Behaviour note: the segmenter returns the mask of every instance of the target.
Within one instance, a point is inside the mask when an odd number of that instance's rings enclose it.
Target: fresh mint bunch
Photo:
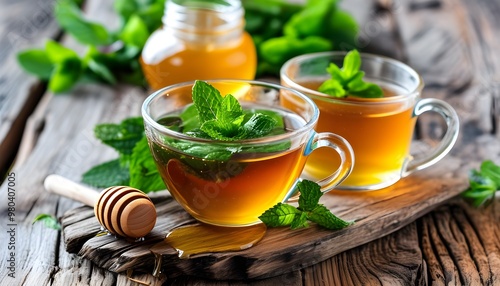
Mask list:
[[[335,64],[331,62],[326,71],[331,75],[331,78],[322,83],[318,90],[323,93],[340,98],[350,96],[348,95],[368,98],[376,98],[383,97],[383,91],[379,86],[373,83],[365,82],[363,79],[365,73],[359,70],[361,66],[361,58],[359,52],[356,50],[352,50],[345,56],[342,69]]]
[[[127,185],[141,190],[147,193],[153,191],[164,190],[165,186],[156,167],[155,162],[150,152],[147,140],[144,133],[143,119],[140,117],[126,118],[119,124],[99,124],[94,129],[94,134],[100,141],[116,150],[119,154],[119,158],[95,166],[83,174],[82,181],[87,184],[95,187],[104,188],[119,185]]]
[[[297,184],[298,190],[300,194],[298,202],[298,208],[284,203],[279,203],[265,212],[258,218],[270,227],[290,226],[291,229],[295,229],[304,227],[308,227],[308,221],[312,221],[325,228],[335,230],[344,228],[352,224],[354,222],[347,222],[337,217],[333,214],[323,205],[318,202],[323,193],[322,193],[319,185],[311,181],[303,180]]]
[[[302,54],[325,51],[345,49],[346,47],[353,48],[357,46],[356,40],[359,27],[354,18],[347,12],[342,10],[337,0],[315,0],[299,1],[277,0],[242,0],[245,10],[246,30],[252,35],[258,51],[258,75],[269,75],[278,76],[280,67],[289,59]]]
[[[160,26],[165,0],[115,0],[114,6],[115,10],[122,20],[122,26],[116,31],[111,31],[99,23],[87,20],[75,0],[62,0],[55,2],[54,11],[56,21],[64,31],[86,47],[86,52],[80,56],[74,51],[51,40],[47,41],[43,49],[31,49],[20,52],[17,56],[19,64],[28,72],[48,82],[48,87],[52,92],[61,93],[70,90],[77,82],[93,82],[106,83],[112,85],[120,81],[126,82],[138,85],[144,85],[144,78],[138,60],[141,51],[150,34]]]
[[[496,191],[500,189],[500,167],[490,160],[487,160],[482,162],[479,170],[472,170],[469,175],[469,181],[470,185],[469,188],[462,193],[462,197],[471,202],[471,204],[477,207],[482,205],[493,198],[494,198]]]

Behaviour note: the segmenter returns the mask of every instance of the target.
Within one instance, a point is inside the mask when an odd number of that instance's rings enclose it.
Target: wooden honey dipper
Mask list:
[[[107,188],[100,193],[92,189],[85,187],[58,175],[48,175],[44,182],[45,189],[50,192],[61,195],[94,207],[94,212],[101,225],[107,229],[110,233],[130,238],[139,238],[144,236],[150,232],[155,225],[157,217],[155,206],[147,195],[140,190],[126,186],[116,186]]]

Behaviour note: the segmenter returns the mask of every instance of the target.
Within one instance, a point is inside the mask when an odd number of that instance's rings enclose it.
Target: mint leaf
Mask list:
[[[54,66],[52,62],[47,54],[44,50],[33,49],[31,50],[26,50],[21,52],[17,55],[17,59],[20,65],[27,71],[32,74],[33,74],[41,79],[45,80],[49,79],[52,73]]]
[[[142,48],[145,44],[150,34],[146,25],[140,17],[136,15],[132,15],[128,20],[126,24],[120,34],[120,39],[127,44],[138,47]]]
[[[469,188],[464,191],[461,196],[471,203],[473,206],[478,207],[485,204],[485,203],[494,198],[496,192],[500,187],[495,181],[488,176],[492,175],[492,174],[489,172],[499,166],[489,164],[491,162],[483,162],[480,171],[476,170],[472,170],[469,175]],[[494,173],[493,176],[498,176]]]
[[[490,179],[499,187],[500,187],[500,166],[496,165],[492,160],[487,160],[481,163],[480,170],[481,174],[486,177]]]
[[[101,188],[105,188],[113,186],[120,186],[129,184],[130,177],[129,170],[128,166],[124,166],[119,159],[117,159],[110,161],[106,162],[93,167],[82,175],[82,182],[91,186]]]
[[[95,46],[90,46],[87,50],[84,57],[83,56],[83,61],[84,65],[88,68],[88,71],[92,72],[98,79],[104,82],[111,84],[115,84],[117,81],[115,76],[111,70],[111,67],[107,65],[105,61],[102,61],[101,54]]]
[[[361,66],[361,58],[358,51],[354,50],[350,52],[345,56],[342,71],[343,76],[344,74],[344,78],[349,79],[356,75],[358,72]]]
[[[220,101],[211,101],[219,103],[211,106],[211,110],[215,111],[215,118],[209,120],[202,123],[200,129],[214,139],[225,140],[230,140],[236,137],[241,133],[239,129],[244,119],[244,113],[237,99],[231,95],[227,95]],[[214,92],[209,94],[215,94]]]
[[[277,122],[274,118],[262,113],[255,113],[242,127],[243,130],[240,133],[240,137],[244,139],[256,138],[265,136],[269,134],[274,128],[277,124]],[[282,128],[281,131],[285,131]]]
[[[267,226],[272,227],[286,226],[291,225],[294,220],[296,215],[300,215],[300,211],[294,207],[288,204],[278,203],[278,204],[264,212],[259,218],[260,220],[264,222]]]
[[[45,45],[45,49],[48,56],[52,63],[60,63],[68,59],[79,59],[78,54],[74,51],[70,49],[65,47],[58,43],[52,40],[48,40]]]
[[[212,139],[229,141],[233,140],[254,138],[266,136],[272,131],[278,123],[274,118],[264,113],[254,113],[250,115],[247,111],[244,111],[237,99],[230,94],[222,97],[219,91],[209,84],[202,81],[196,81],[193,87],[193,102],[198,112],[198,117],[201,125],[200,129],[203,133],[208,135]],[[198,134],[195,128],[190,128],[193,136]],[[188,112],[193,112],[188,108]]]
[[[87,63],[88,68],[100,78],[106,82],[110,84],[115,84],[117,81],[113,74],[106,65],[93,59],[89,59]]]
[[[128,185],[146,192],[156,191],[166,189],[162,180],[150,151],[147,139],[144,133],[143,119],[140,117],[132,117],[124,120],[119,124],[100,124],[95,127],[94,131],[96,137],[119,152],[119,158],[96,166],[86,172],[82,177],[82,181],[87,184],[98,187],[107,187],[117,185]]]
[[[323,193],[321,192],[320,187],[317,183],[307,180],[303,180],[297,184],[298,189],[300,193],[299,199],[298,201],[299,205],[299,209],[303,211],[312,211],[319,204],[319,200]]]
[[[54,229],[56,230],[60,230],[61,228],[61,226],[55,216],[47,214],[40,214],[36,216],[32,223],[33,224],[39,221],[43,222],[45,227]]]
[[[182,121],[182,132],[185,133],[195,130],[200,128],[200,121],[199,119],[197,110],[195,105],[190,105],[181,113],[180,118]]]
[[[341,69],[335,64],[333,63],[329,63],[331,64],[327,67],[327,71],[331,76],[333,81],[337,81],[341,86],[345,85],[347,82],[345,78],[344,80],[344,76]]]
[[[340,68],[332,62],[327,68],[327,72],[331,75],[331,78],[326,80],[319,86],[318,91],[339,98],[346,97],[350,95],[353,96],[368,98],[376,98],[383,97],[383,90],[376,84],[363,81],[364,72],[359,70],[361,67],[361,57],[357,50],[351,50],[344,58],[343,67]]]
[[[305,228],[309,226],[308,221],[308,216],[306,212],[300,212],[300,214],[295,216],[291,224],[290,223],[290,228],[292,229]]]
[[[364,85],[363,88],[354,91],[350,91],[350,94],[353,95],[366,98],[379,98],[381,93],[383,93],[382,89],[377,85],[372,83],[365,83],[365,87]]]
[[[111,42],[111,38],[107,30],[102,25],[95,23],[86,20],[78,7],[70,1],[58,1],[55,8],[55,16],[58,22],[65,31],[69,33],[80,42],[84,44],[99,46],[108,44]]]
[[[138,1],[132,0],[114,0],[113,3],[115,11],[119,14],[125,19],[127,19],[137,12],[138,8]]]
[[[192,89],[192,99],[195,106],[198,112],[199,120],[203,123],[207,121],[213,120],[217,119],[218,110],[221,105],[222,99],[223,99],[219,91],[207,83],[203,81],[196,81]]]
[[[298,208],[287,204],[279,203],[264,212],[259,218],[263,222],[270,227],[290,226],[291,229],[295,229],[304,227],[308,227],[308,220],[312,221],[325,228],[335,230],[343,228],[353,224],[353,222],[347,222],[337,217],[333,214],[323,204],[318,204],[319,200],[323,193],[321,192],[320,187],[317,183],[308,180],[304,180],[296,184],[300,192]]]
[[[157,168],[149,147],[148,142],[146,137],[143,137],[136,145],[133,150],[130,160],[129,173],[130,171],[130,180],[129,185],[134,188],[141,190],[146,193],[154,191],[164,190],[166,188]]]
[[[352,223],[343,220],[337,217],[333,214],[323,205],[318,205],[315,209],[310,212],[308,216],[310,220],[327,229],[336,230],[344,228],[352,224]]]
[[[131,154],[133,149],[137,142],[141,140],[144,135],[144,130],[143,119],[140,117],[134,117],[132,118],[128,118],[124,120],[119,124],[100,124],[95,126],[94,131],[95,136],[99,139],[105,144],[112,147],[120,153],[123,154]]]
[[[340,84],[337,80],[331,79],[329,79],[324,82],[323,82],[319,88],[320,91],[335,97],[341,97],[345,96],[346,92],[341,83]]]
[[[52,92],[59,93],[64,92],[70,90],[76,83],[80,77],[82,72],[82,66],[81,62],[79,58],[68,58],[55,65],[55,67],[52,72],[49,82],[48,87]]]

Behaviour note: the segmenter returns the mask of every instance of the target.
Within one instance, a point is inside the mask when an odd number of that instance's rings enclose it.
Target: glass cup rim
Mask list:
[[[250,139],[236,140],[229,141],[225,140],[209,139],[193,137],[180,132],[175,131],[165,127],[154,120],[149,113],[148,108],[155,99],[164,94],[169,90],[185,86],[193,85],[196,81],[187,81],[167,86],[151,93],[144,101],[141,108],[141,113],[143,118],[146,123],[162,134],[178,139],[201,143],[212,143],[232,145],[237,144],[245,144],[270,143],[291,138],[308,131],[313,130],[316,123],[319,117],[319,110],[314,101],[300,91],[277,84],[265,81],[236,79],[213,79],[211,80],[203,80],[209,83],[219,82],[240,83],[247,83],[251,85],[265,86],[280,90],[286,90],[297,96],[309,104],[313,110],[313,114],[306,124],[295,130],[278,135],[268,136]]]
[[[417,79],[418,83],[416,87],[411,91],[399,94],[394,96],[381,98],[364,98],[352,97],[348,99],[336,98],[316,90],[310,89],[299,84],[298,84],[289,77],[287,71],[292,64],[316,58],[325,57],[344,56],[349,52],[343,51],[328,51],[324,52],[318,52],[305,54],[294,57],[284,63],[280,70],[280,79],[292,88],[306,94],[311,97],[318,99],[337,103],[357,105],[375,105],[388,104],[402,102],[413,98],[419,96],[424,87],[424,83],[423,79],[418,72],[408,65],[398,60],[380,55],[368,53],[360,53],[361,59],[365,58],[373,60],[386,62],[400,67],[404,69]]]

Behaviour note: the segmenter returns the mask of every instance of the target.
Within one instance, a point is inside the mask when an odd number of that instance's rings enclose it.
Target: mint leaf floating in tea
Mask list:
[[[269,227],[273,227],[290,226],[291,229],[295,229],[304,227],[308,227],[308,220],[314,222],[323,227],[328,229],[335,230],[342,229],[354,223],[352,222],[347,222],[337,217],[333,214],[324,205],[319,204],[319,200],[323,193],[320,191],[320,187],[318,184],[308,180],[304,180],[297,184],[300,194],[298,202],[299,206],[296,208],[290,205],[282,203],[277,204],[263,213],[259,218],[263,222]]]
[[[490,160],[487,160],[482,162],[479,170],[472,170],[469,175],[469,181],[470,185],[469,188],[462,193],[461,196],[471,203],[473,206],[478,207],[485,204],[490,200],[494,198],[496,191],[500,189],[500,166],[497,165]]]
[[[290,139],[274,143],[246,146],[238,143],[232,144],[237,141],[281,134],[286,132],[285,122],[282,113],[274,110],[262,110],[254,106],[242,106],[238,100],[231,93],[223,96],[218,89],[204,81],[196,81],[192,88],[192,96],[193,104],[187,106],[182,111],[169,114],[157,121],[165,127],[175,131],[195,138],[210,139],[215,140],[211,143],[170,138],[164,138],[165,147],[153,142],[152,147],[157,158],[166,165],[172,159],[177,160],[176,166],[185,173],[193,174],[201,178],[212,181],[219,181],[236,175],[245,169],[246,163],[239,162],[236,167],[234,161],[230,161],[234,154],[247,153],[268,153],[277,152],[289,149],[291,145]],[[249,83],[229,84],[236,95],[249,88]],[[227,169],[237,170],[228,175]]]
[[[365,73],[359,70],[361,67],[361,58],[359,52],[356,50],[352,50],[345,56],[342,69],[335,64],[331,62],[326,71],[331,75],[331,78],[322,83],[318,89],[321,92],[339,98],[350,96],[354,96],[368,98],[378,98],[383,97],[383,91],[379,86],[373,83],[365,82],[363,79]]]

